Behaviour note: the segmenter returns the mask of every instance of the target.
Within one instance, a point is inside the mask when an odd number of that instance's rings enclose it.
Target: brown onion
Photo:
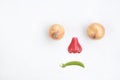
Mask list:
[[[101,24],[97,23],[93,23],[89,25],[87,29],[87,32],[88,36],[92,39],[96,39],[94,40],[100,39],[104,36],[105,32],[105,30],[103,26]]]
[[[61,38],[63,37],[65,32],[64,33],[64,28],[59,24],[54,24],[50,27],[49,31],[49,35],[52,39],[57,40],[63,39]]]

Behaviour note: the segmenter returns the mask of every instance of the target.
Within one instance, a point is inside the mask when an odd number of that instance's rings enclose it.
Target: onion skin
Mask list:
[[[89,25],[87,29],[87,33],[89,37],[90,38],[95,40],[99,40],[100,39],[104,36],[105,32],[105,30],[103,26],[101,24],[97,23],[93,23]]]
[[[49,31],[49,35],[52,39],[57,40],[59,40],[63,38],[65,32],[63,27],[59,24],[54,24],[50,27]]]

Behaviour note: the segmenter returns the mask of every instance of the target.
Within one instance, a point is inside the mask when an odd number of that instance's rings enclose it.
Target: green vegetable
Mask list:
[[[64,64],[63,63],[61,67],[64,68],[68,66],[70,66],[74,65],[79,66],[85,68],[84,64],[82,62],[78,61],[72,61],[68,62]]]

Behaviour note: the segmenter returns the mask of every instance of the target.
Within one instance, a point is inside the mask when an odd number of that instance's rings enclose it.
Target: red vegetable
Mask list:
[[[80,53],[82,50],[82,48],[78,41],[78,38],[77,37],[73,37],[71,42],[69,46],[68,47],[68,52],[71,53]]]

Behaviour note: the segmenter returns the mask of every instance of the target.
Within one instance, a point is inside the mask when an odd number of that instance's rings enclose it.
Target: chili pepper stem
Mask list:
[[[62,69],[63,68],[66,67],[65,64],[61,64]]]

